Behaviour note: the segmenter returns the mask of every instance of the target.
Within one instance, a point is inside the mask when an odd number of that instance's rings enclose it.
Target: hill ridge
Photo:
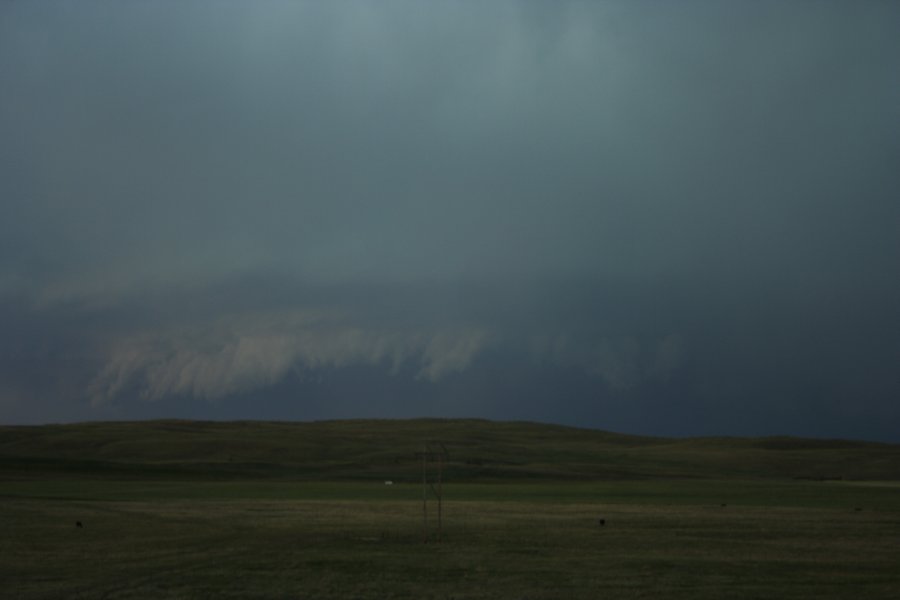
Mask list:
[[[415,455],[426,440],[439,440],[448,447],[447,475],[459,479],[624,479],[662,477],[765,477],[819,479],[900,479],[900,444],[787,436],[670,438],[617,433],[603,430],[525,421],[497,421],[473,418],[426,418],[408,419],[352,419],[309,421],[206,421],[182,419],[162,419],[143,421],[106,421],[48,425],[0,426],[0,475],[19,477],[36,470],[131,474],[135,476],[266,477],[404,480],[420,477],[421,465]]]

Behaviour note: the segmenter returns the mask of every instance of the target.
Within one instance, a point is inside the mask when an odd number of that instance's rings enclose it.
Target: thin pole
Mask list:
[[[438,453],[438,485],[437,489],[438,503],[438,535],[437,540],[439,544],[442,539],[442,477],[443,457],[443,453]]]
[[[423,446],[422,459],[423,510],[423,543],[427,543],[428,539],[427,528],[427,464],[427,445]]]

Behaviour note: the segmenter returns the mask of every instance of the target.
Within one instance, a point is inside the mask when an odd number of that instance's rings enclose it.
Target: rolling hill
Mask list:
[[[7,479],[45,476],[49,474],[127,478],[280,478],[322,480],[367,479],[415,480],[421,476],[421,453],[427,443],[432,451],[445,448],[444,477],[458,481],[528,479],[589,480],[659,478],[758,478],[900,480],[900,445],[852,441],[777,437],[755,438],[669,438],[637,436],[547,424],[460,419],[417,419],[413,420],[357,420],[306,422],[216,422],[171,420],[0,427],[0,477]]]

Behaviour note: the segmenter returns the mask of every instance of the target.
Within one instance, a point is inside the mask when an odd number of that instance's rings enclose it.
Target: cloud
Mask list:
[[[738,266],[746,274],[800,270],[810,279],[829,271],[836,245],[854,250],[886,272],[894,265],[879,252],[861,250],[868,230],[880,229],[879,241],[892,239],[884,224],[897,216],[893,151],[900,95],[894,82],[892,10],[881,5],[860,10],[830,3],[813,18],[795,4],[720,5],[700,2],[676,10],[649,3],[491,3],[477,7],[441,3],[422,8],[412,3],[218,3],[199,1],[168,7],[84,2],[78,10],[37,8],[26,2],[5,4],[0,33],[0,153],[0,189],[7,212],[0,223],[0,289],[28,282],[50,299],[160,286],[276,267],[306,281],[409,280],[544,275],[729,278]]]
[[[474,329],[463,331],[444,331],[426,336],[427,340],[421,352],[422,369],[418,372],[418,377],[435,382],[450,373],[463,371],[472,361],[475,356],[489,343],[492,336],[486,331]]]
[[[654,377],[666,382],[680,368],[684,365],[688,357],[687,344],[682,335],[678,334],[669,334],[657,342],[652,362],[648,368],[648,373]]]
[[[798,2],[550,2],[519,0],[467,3],[406,1],[109,3],[88,0],[72,3],[0,2],[0,332],[0,408],[14,419],[46,419],[47,415],[122,416],[188,408],[213,416],[237,396],[326,380],[340,388],[347,415],[366,401],[362,380],[376,373],[396,384],[397,405],[421,403],[424,390],[475,406],[503,406],[501,376],[545,397],[543,415],[575,418],[554,399],[559,388],[585,404],[624,397],[637,415],[654,413],[664,398],[688,406],[695,397],[722,412],[719,423],[776,422],[783,402],[819,417],[822,407],[864,402],[863,416],[895,411],[898,313],[900,83],[897,3]],[[321,393],[323,407],[340,394]]]
[[[87,393],[94,407],[141,399],[152,402],[170,398],[191,398],[212,401],[269,388],[288,378],[315,381],[328,372],[337,373],[359,366],[373,367],[394,377],[436,386],[471,369],[485,355],[530,358],[535,363],[579,371],[619,394],[629,394],[651,381],[667,381],[686,361],[687,347],[682,334],[664,332],[673,325],[674,312],[650,329],[641,319],[646,301],[635,296],[635,291],[610,293],[579,284],[536,285],[531,283],[509,289],[503,283],[458,285],[408,285],[298,286],[281,278],[245,276],[211,285],[201,280],[194,288],[175,288],[156,296],[122,296],[108,305],[98,305],[88,296],[72,309],[94,328],[74,333],[72,343],[93,347],[98,361]],[[65,323],[74,319],[73,314],[59,319]],[[607,315],[592,314],[600,306]],[[37,312],[53,310],[38,304]],[[487,405],[495,400],[486,397],[480,400]]]
[[[532,338],[530,345],[532,359],[540,363],[547,362],[563,367],[576,368],[591,376],[600,378],[613,391],[623,393],[629,392],[650,381],[666,381],[681,369],[687,360],[687,348],[682,334],[673,333],[657,338],[640,339],[632,335],[617,337],[602,336],[594,338],[575,333],[558,333],[554,335],[538,335]]]
[[[384,330],[353,323],[344,318],[312,312],[292,312],[276,314],[248,314],[220,318],[210,323],[159,331],[129,334],[112,342],[105,364],[89,386],[92,405],[99,406],[130,394],[151,401],[169,397],[193,397],[213,400],[273,385],[292,372],[304,376],[318,371],[362,365],[381,366],[395,373],[405,367],[412,367],[421,379],[434,383],[466,368],[490,342],[490,334],[477,328]]]

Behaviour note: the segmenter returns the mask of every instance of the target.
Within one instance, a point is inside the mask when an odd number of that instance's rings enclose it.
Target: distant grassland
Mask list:
[[[450,453],[444,469],[451,480],[578,480],[698,477],[713,478],[748,477],[825,479],[900,480],[900,445],[834,440],[816,440],[784,437],[764,438],[699,438],[683,439],[640,437],[586,429],[530,423],[505,423],[480,420],[424,419],[333,421],[307,423],[162,421],[82,424],[32,427],[0,427],[0,473],[23,477],[35,472],[85,473],[93,476],[136,477],[343,479],[418,479],[421,467],[415,455],[426,441],[441,441]]]
[[[897,475],[898,448],[893,445],[783,438],[669,440],[523,423],[424,420],[327,422],[307,424],[155,422],[0,428],[0,598],[356,598],[369,599],[772,598],[899,598],[900,590],[900,479]],[[427,527],[423,527],[421,464],[414,455],[429,438],[447,445],[441,543],[437,543],[436,500],[429,494]]]
[[[487,599],[640,598],[897,598],[900,593],[900,488],[884,484],[866,486],[843,482],[789,482],[697,480],[537,483],[447,484],[443,504],[443,540],[438,544],[434,499],[429,503],[428,544],[423,543],[421,486],[409,484],[253,481],[152,482],[102,480],[21,481],[0,498],[4,518],[0,530],[0,598],[483,598]]]

